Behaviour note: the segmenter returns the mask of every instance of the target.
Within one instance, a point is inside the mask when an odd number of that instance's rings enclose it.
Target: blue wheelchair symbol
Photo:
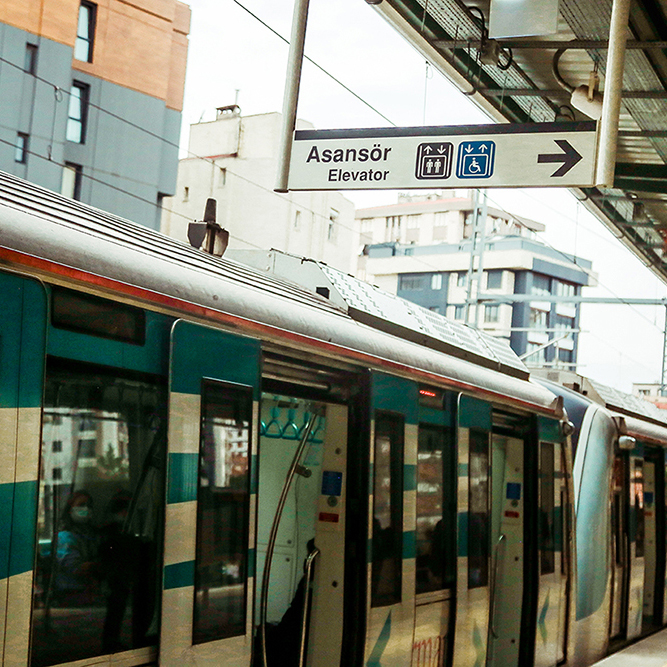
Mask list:
[[[458,149],[457,170],[457,178],[489,178],[493,173],[495,153],[495,143],[491,141],[468,141],[460,144]]]

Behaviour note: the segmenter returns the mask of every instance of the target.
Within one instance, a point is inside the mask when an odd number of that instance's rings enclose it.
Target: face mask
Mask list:
[[[88,520],[91,515],[91,511],[89,507],[85,506],[79,506],[77,507],[72,507],[70,511],[70,516],[74,522],[84,522]]]

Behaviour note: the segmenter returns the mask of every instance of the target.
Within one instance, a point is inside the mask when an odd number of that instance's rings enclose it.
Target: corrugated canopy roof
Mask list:
[[[570,106],[571,88],[588,83],[590,72],[596,67],[604,92],[612,0],[559,0],[557,32],[546,36],[497,38],[497,46],[484,41],[489,23],[490,0],[383,0],[376,8],[444,74],[500,122],[525,123],[588,119]],[[667,0],[637,0],[631,5],[623,83],[618,148],[613,187],[588,187],[576,191],[592,212],[663,281],[667,282],[667,259],[665,252],[667,223]],[[496,57],[486,57],[500,46]]]

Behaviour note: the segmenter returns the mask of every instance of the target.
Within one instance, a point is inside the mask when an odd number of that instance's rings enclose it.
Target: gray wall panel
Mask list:
[[[71,69],[73,49],[0,23],[0,55],[17,67],[0,62],[0,168],[59,192],[62,180],[62,164],[67,161],[83,166],[81,200],[100,208],[156,228],[160,225],[156,205],[159,193],[170,195],[175,192],[181,113],[166,108],[163,101]],[[90,103],[85,144],[80,145],[65,141],[70,89],[74,79],[90,85]],[[27,166],[14,161],[16,134],[20,131],[29,134],[29,154]],[[27,42],[38,44],[37,78],[23,71]]]

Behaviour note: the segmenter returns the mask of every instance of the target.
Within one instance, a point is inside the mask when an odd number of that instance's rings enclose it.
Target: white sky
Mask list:
[[[489,122],[481,111],[431,67],[363,0],[311,0],[305,53],[398,126],[475,124]],[[186,147],[189,124],[214,118],[216,107],[234,103],[237,98],[243,115],[281,111],[288,45],[232,0],[190,0],[192,20],[183,117],[182,147]],[[599,287],[583,290],[587,296],[666,297],[666,288],[565,190],[552,189],[514,190],[488,190],[489,204],[547,224],[543,240],[560,250],[593,260],[593,268],[599,275]],[[632,382],[659,381],[662,358],[664,307],[592,305],[582,306],[582,334],[579,349],[580,373],[629,393]],[[298,115],[319,129],[388,126],[385,120],[308,62],[304,64]],[[239,0],[245,7],[287,39],[291,30],[293,0]],[[395,191],[350,192],[345,195],[360,207],[396,202]]]

